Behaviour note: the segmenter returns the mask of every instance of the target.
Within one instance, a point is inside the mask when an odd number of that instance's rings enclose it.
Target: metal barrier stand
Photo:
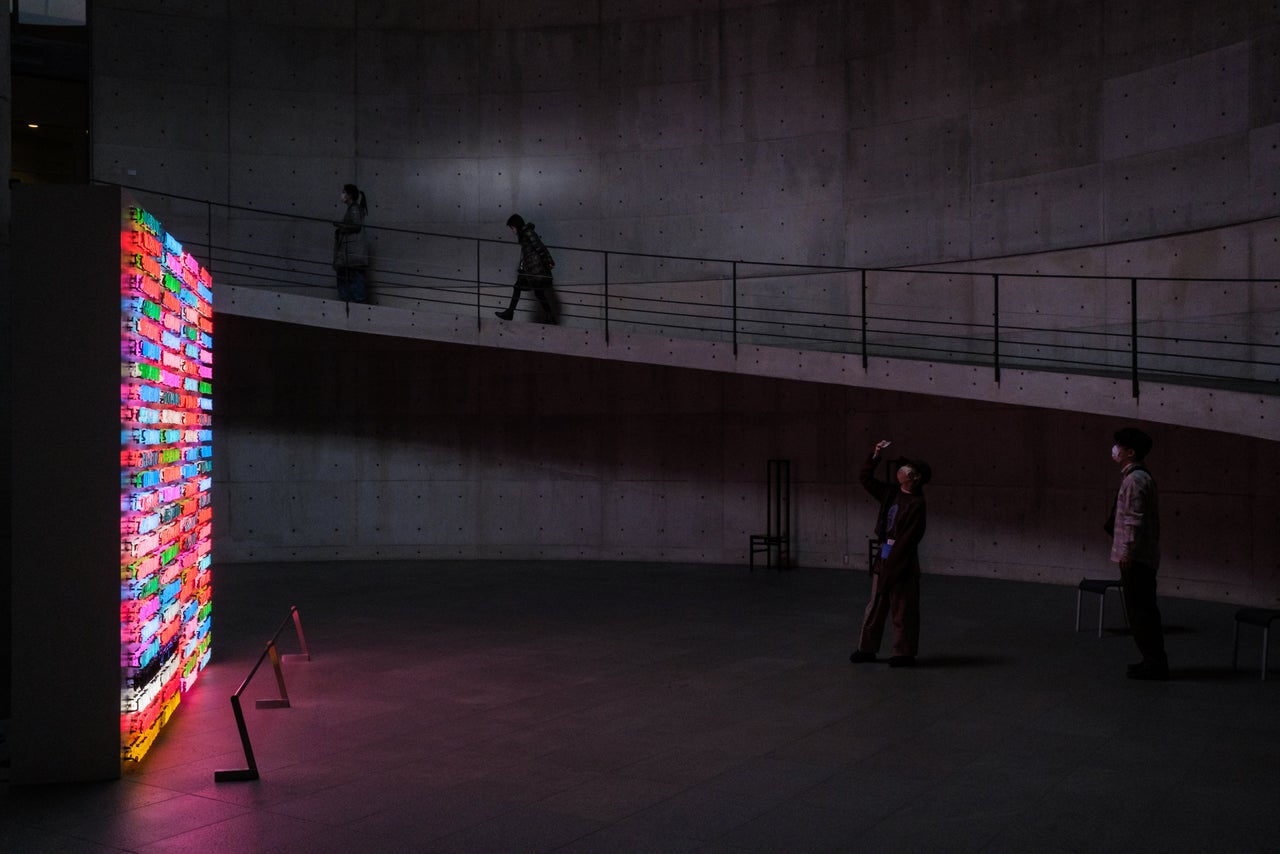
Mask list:
[[[243,769],[215,770],[215,782],[237,782],[257,780],[259,775],[241,704],[241,696],[266,659],[270,658],[275,674],[280,696],[276,698],[257,700],[254,707],[261,709],[286,708],[290,706],[279,653],[276,644],[280,634],[292,619],[303,658],[310,660],[297,606],[292,606],[289,615],[269,640],[252,668],[230,700],[245,755],[247,767]]]

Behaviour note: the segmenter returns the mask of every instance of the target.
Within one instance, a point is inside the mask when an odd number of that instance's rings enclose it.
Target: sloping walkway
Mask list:
[[[865,370],[860,355],[795,349],[740,342],[736,355],[732,343],[638,332],[604,334],[602,324],[575,317],[560,326],[501,321],[489,312],[467,315],[410,304],[362,305],[304,294],[222,284],[216,292],[215,305],[218,313],[373,334],[698,369],[971,399],[1022,406],[1083,412],[1214,430],[1280,441],[1280,397],[1227,389],[1143,382],[1140,397],[1134,399],[1129,379],[1003,368],[999,383],[990,367],[903,359],[871,358]]]

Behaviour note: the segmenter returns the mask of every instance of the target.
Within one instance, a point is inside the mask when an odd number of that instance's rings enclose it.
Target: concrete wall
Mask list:
[[[1091,415],[722,373],[361,335],[219,315],[215,522],[218,561],[455,558],[601,559],[743,563],[750,533],[763,532],[765,461],[772,456],[792,459],[798,563],[806,567],[862,567],[875,507],[855,481],[861,458],[881,436],[894,439],[897,452],[928,458],[934,468],[925,571],[1073,584],[1081,577],[1114,574],[1101,524],[1113,503],[1118,474],[1108,456],[1116,420]],[[1256,603],[1280,603],[1280,443],[1188,428],[1146,424],[1157,442],[1149,462],[1160,483],[1165,534],[1162,590],[1169,594]]]
[[[512,210],[537,221],[552,244],[771,261],[886,266],[1019,254],[1206,228],[1280,214],[1280,10],[1275,3],[1162,0],[1031,3],[691,0],[651,4],[533,0],[355,3],[228,0],[217,4],[109,0],[94,3],[95,83],[94,176],[199,198],[331,218],[343,181],[360,183],[373,205],[371,223],[501,238]]]
[[[511,211],[536,220],[551,244],[768,261],[870,265],[950,263],[1145,238],[1280,216],[1280,9],[1274,2],[960,3],[943,0],[622,4],[516,0],[395,3],[106,0],[95,4],[95,177],[173,193],[327,219],[337,214],[339,185],[354,180],[369,193],[372,224],[503,239]],[[219,560],[442,556],[520,556],[740,560],[760,517],[764,459],[777,455],[796,459],[802,563],[841,566],[860,555],[870,511],[849,483],[855,450],[890,432],[904,451],[932,457],[938,470],[929,569],[1065,582],[1107,569],[1098,524],[1111,498],[1110,421],[1094,417],[789,382],[273,328],[222,320],[219,329]],[[1277,601],[1276,444],[1165,427],[1152,461],[1169,500],[1167,591],[1244,601]],[[326,230],[269,227],[244,214],[214,225],[213,242],[252,235],[257,249],[292,257],[309,244],[323,262]],[[1198,276],[1235,275],[1243,257],[1210,239],[1180,266]],[[197,235],[206,225],[204,210],[163,215],[177,233]],[[1169,259],[1155,252],[1147,265],[1116,262],[1129,275],[1164,275]],[[1049,313],[1080,298],[1068,290],[1036,307]],[[474,263],[471,257],[423,259],[443,271]],[[1246,256],[1274,259],[1274,250],[1248,246]],[[1274,247],[1273,225],[1257,245]]]

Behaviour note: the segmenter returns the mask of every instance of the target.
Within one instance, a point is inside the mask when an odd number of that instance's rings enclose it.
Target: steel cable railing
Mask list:
[[[557,258],[555,290],[563,324],[601,329],[606,337],[629,332],[732,343],[734,354],[744,345],[844,353],[881,358],[920,359],[990,367],[998,381],[1004,368],[1111,376],[1131,380],[1135,397],[1143,380],[1213,386],[1280,394],[1280,279],[1181,279],[915,269],[871,269],[756,262],[610,251],[550,245]],[[331,220],[247,208],[124,187],[199,253],[218,283],[318,297],[337,298],[327,251]],[[477,322],[507,304],[515,274],[513,241],[365,225],[376,245],[369,276],[376,303],[474,316]],[[1212,305],[1212,313],[1189,310],[1195,299]]]

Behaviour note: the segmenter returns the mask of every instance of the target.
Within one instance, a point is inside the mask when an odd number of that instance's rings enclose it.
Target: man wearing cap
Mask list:
[[[1127,675],[1133,679],[1162,680],[1169,678],[1161,618],[1156,597],[1156,578],[1159,562],[1159,506],[1155,481],[1143,463],[1153,444],[1151,437],[1139,428],[1126,427],[1114,432],[1111,458],[1121,469],[1122,478],[1115,506],[1113,540],[1110,559],[1119,565],[1129,626],[1143,660],[1129,666]]]
[[[925,531],[927,509],[922,487],[932,478],[929,464],[919,460],[905,460],[897,470],[895,484],[877,480],[874,473],[881,454],[891,442],[884,440],[876,444],[871,455],[863,464],[859,477],[860,483],[880,504],[875,530],[876,537],[881,544],[880,551],[873,562],[871,599],[866,609],[857,647],[850,657],[852,663],[876,662],[886,618],[892,616],[894,632],[891,656],[888,663],[892,667],[907,667],[915,665],[920,627],[920,569],[918,547]]]

